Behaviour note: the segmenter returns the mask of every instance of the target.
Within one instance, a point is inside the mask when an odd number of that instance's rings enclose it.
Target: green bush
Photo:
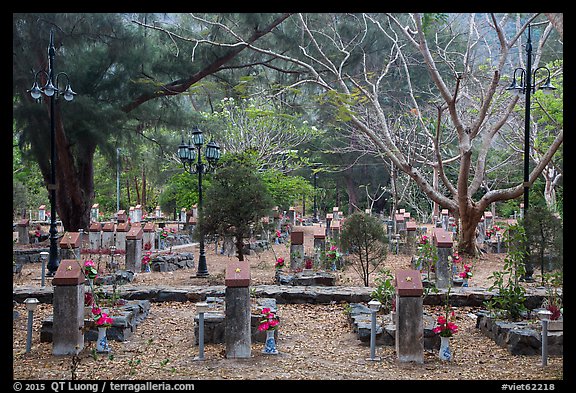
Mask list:
[[[343,225],[340,237],[340,242],[342,250],[349,254],[352,266],[362,279],[365,286],[369,286],[369,276],[385,261],[387,254],[387,238],[383,226],[378,219],[362,212],[357,212],[346,218]]]

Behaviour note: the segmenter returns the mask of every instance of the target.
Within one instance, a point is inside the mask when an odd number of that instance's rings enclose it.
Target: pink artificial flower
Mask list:
[[[114,320],[105,313],[102,313],[99,318],[96,319],[96,324],[99,326],[107,325],[111,325],[113,321]]]

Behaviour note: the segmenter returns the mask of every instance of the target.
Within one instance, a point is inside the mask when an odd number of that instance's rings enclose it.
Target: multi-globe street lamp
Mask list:
[[[530,110],[531,112],[530,102],[531,94],[535,93],[536,87],[536,73],[541,70],[548,72],[545,82],[537,87],[545,93],[550,93],[556,89],[551,83],[551,74],[549,69],[543,66],[532,70],[532,54],[531,27],[529,23],[527,29],[528,35],[526,45],[526,69],[520,68],[514,69],[512,84],[506,89],[520,97],[525,95],[525,111],[524,144],[524,178],[523,182],[524,192],[524,210],[523,215],[526,220],[529,204],[529,162],[530,140]],[[527,248],[526,263],[526,273],[524,279],[527,281],[532,281],[533,268],[529,262],[530,255],[529,248]],[[517,82],[517,72],[519,73],[520,83]]]
[[[69,77],[64,71],[54,75],[54,68],[55,51],[54,42],[54,33],[52,29],[50,32],[50,41],[48,49],[48,69],[39,71],[35,73],[34,82],[32,88],[28,91],[34,99],[39,100],[43,94],[50,98],[50,136],[51,144],[50,149],[51,177],[48,187],[50,191],[51,217],[50,215],[50,247],[47,276],[54,276],[59,264],[58,255],[57,239],[56,208],[56,158],[55,135],[55,103],[59,93],[67,101],[72,101],[76,93],[71,89]],[[64,89],[60,89],[59,78],[62,76],[66,78],[66,84]],[[44,75],[47,79],[43,87],[40,87],[39,78],[40,75]]]
[[[178,156],[183,164],[185,170],[192,174],[198,174],[198,192],[199,196],[198,209],[198,215],[202,214],[203,197],[202,182],[202,175],[211,171],[220,158],[221,153],[218,143],[211,141],[207,143],[204,154],[208,164],[203,163],[202,159],[201,150],[204,144],[204,137],[202,132],[196,126],[192,133],[192,143],[186,144],[183,138],[178,150]],[[199,235],[199,241],[200,253],[196,277],[205,277],[209,275],[206,262],[204,242],[204,235],[201,229]]]

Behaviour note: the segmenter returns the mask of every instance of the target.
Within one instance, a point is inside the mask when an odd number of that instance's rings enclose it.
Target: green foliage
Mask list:
[[[422,18],[422,28],[423,32],[427,35],[431,30],[433,26],[438,24],[442,25],[446,24],[448,19],[448,15],[444,13],[423,13]]]
[[[365,286],[369,286],[369,276],[373,272],[385,261],[388,249],[387,244],[388,239],[383,227],[378,218],[366,214],[362,212],[355,212],[344,221],[340,236],[340,243],[343,251],[348,252],[352,260],[352,266],[362,279]]]
[[[303,197],[309,196],[313,196],[314,189],[310,182],[300,176],[289,176],[276,169],[269,169],[261,172],[260,176],[272,198],[274,205],[279,207],[280,210],[287,210]]]
[[[552,312],[551,320],[559,319],[563,313],[563,297],[560,291],[563,285],[563,271],[556,271],[556,272],[544,274],[544,284],[546,288],[547,295],[543,302],[542,306]]]
[[[198,228],[205,234],[225,236],[235,236],[239,261],[243,259],[240,243],[249,235],[254,225],[260,222],[261,217],[269,213],[272,207],[272,200],[265,186],[244,157],[230,157],[224,161],[215,174],[211,186],[207,189]]]
[[[382,309],[384,313],[387,313],[395,310],[395,299],[396,291],[393,282],[394,282],[394,278],[390,270],[390,269],[385,268],[379,271],[379,275],[375,280],[376,287],[371,293],[371,298],[379,301],[382,305]]]
[[[526,235],[524,229],[521,225],[515,224],[509,227],[504,236],[504,240],[508,247],[508,251],[502,271],[493,272],[489,278],[493,280],[493,284],[487,289],[490,291],[497,289],[498,294],[491,299],[485,302],[486,307],[490,310],[497,316],[515,321],[521,318],[522,313],[526,311],[525,303],[525,289],[519,282],[520,278],[523,277],[526,271],[525,267],[526,247]]]
[[[530,249],[531,262],[535,266],[541,266],[542,280],[544,280],[544,273],[545,257],[547,256],[556,258],[554,267],[558,268],[562,268],[563,262],[563,228],[562,221],[553,214],[546,206],[541,205],[537,205],[533,207],[530,207],[522,222]]]
[[[433,268],[435,268],[437,262],[439,258],[437,250],[437,247],[433,245],[429,237],[425,235],[422,235],[418,242],[417,248],[416,263],[416,268],[419,270],[426,270],[428,278],[430,282],[430,273]]]

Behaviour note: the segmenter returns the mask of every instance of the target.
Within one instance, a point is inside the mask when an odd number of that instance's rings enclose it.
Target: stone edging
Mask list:
[[[274,298],[279,304],[284,303],[330,304],[343,302],[348,303],[360,303],[369,301],[374,288],[368,287],[334,286],[297,286],[275,285],[256,285],[251,287],[256,297]],[[203,301],[209,296],[223,297],[225,293],[225,285],[207,286],[180,286],[176,287],[156,286],[139,286],[127,284],[118,287],[118,292],[121,297],[127,300],[149,300],[153,302],[176,301],[184,302],[189,301],[194,302]],[[489,291],[484,288],[468,287],[453,288],[450,294],[450,305],[455,306],[482,306],[485,301],[497,296],[497,292]],[[27,286],[15,286],[13,290],[13,300],[19,303],[23,302],[27,297],[35,297],[42,303],[52,303],[52,287],[48,286],[44,288]],[[534,309],[540,307],[546,295],[546,289],[538,289],[527,291],[525,304],[528,309]],[[441,289],[436,293],[425,295],[423,301],[423,305],[441,305],[444,301],[446,290]],[[104,292],[112,292],[112,285],[103,285]]]

